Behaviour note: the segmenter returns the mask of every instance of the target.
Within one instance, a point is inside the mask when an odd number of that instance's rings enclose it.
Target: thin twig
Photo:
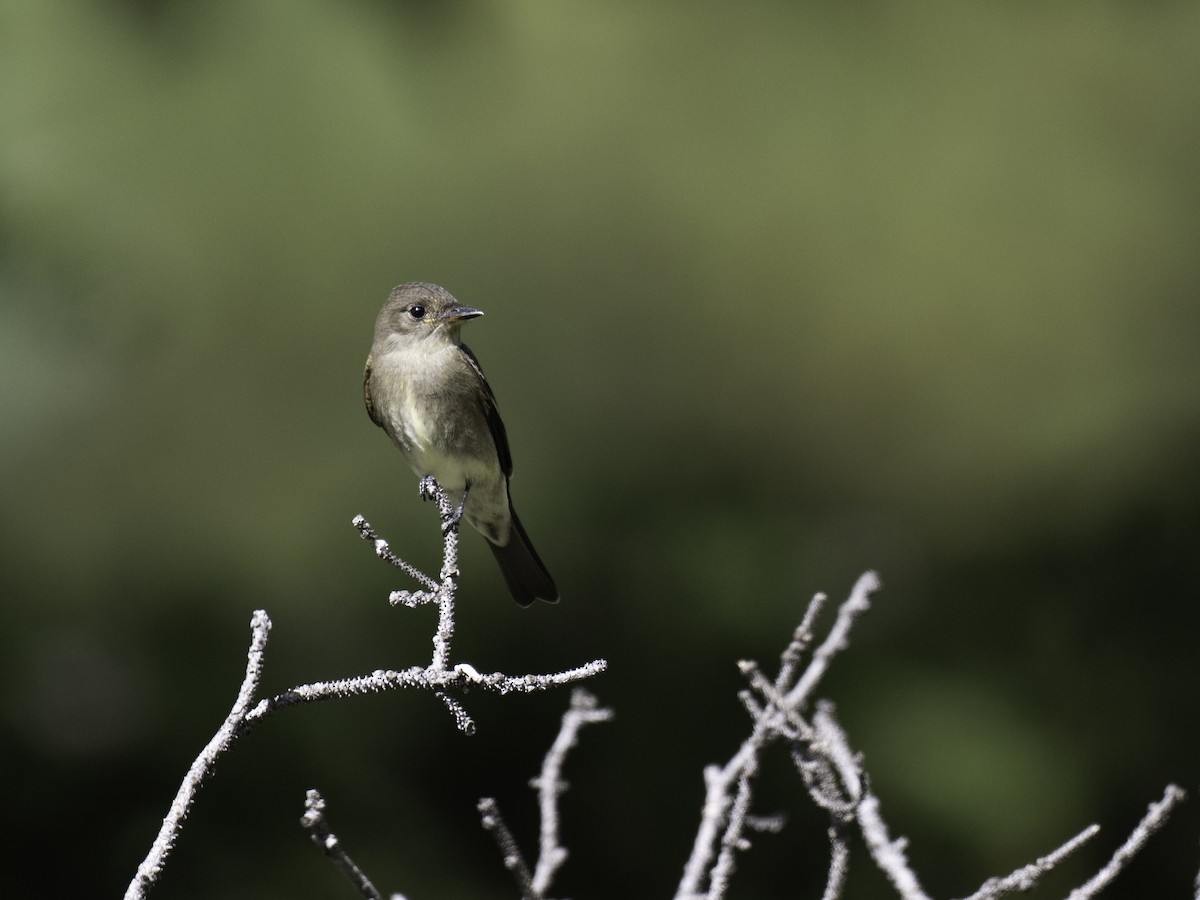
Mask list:
[[[757,664],[749,660],[739,661],[739,669],[749,681],[752,688],[760,693],[774,711],[783,717],[795,734],[787,736],[809,742],[813,740],[813,729],[794,706],[789,705],[787,698],[780,691],[787,688],[785,684],[782,690],[777,679],[774,684],[762,673]]]
[[[795,629],[792,639],[781,655],[781,663],[776,685],[778,690],[783,691],[794,679],[796,670],[804,654],[815,638],[814,626],[828,599],[824,593],[817,593],[812,598],[799,626]]]
[[[1069,855],[1097,834],[1101,828],[1094,823],[1050,853],[1002,878],[991,878],[983,884],[978,891],[964,900],[993,900],[1011,892],[1023,892],[1033,889],[1042,875],[1050,871]]]
[[[450,688],[480,688],[501,694],[534,692],[565,685],[592,677],[606,670],[607,662],[601,658],[579,667],[555,673],[541,674],[509,675],[499,672],[483,675],[463,663],[450,670],[415,667],[403,670],[379,670],[371,674],[330,681],[295,686],[272,697],[259,700],[245,715],[241,730],[245,731],[276,712],[294,706],[404,688],[420,688],[438,691]]]
[[[1195,896],[1194,900],[1200,900],[1200,873],[1199,871],[1195,880]]]
[[[579,732],[585,725],[608,721],[614,716],[611,709],[598,707],[596,698],[584,689],[576,688],[572,693],[570,706],[563,716],[560,731],[544,759],[540,774],[531,783],[538,793],[540,817],[539,852],[532,883],[535,890],[542,893],[549,890],[555,873],[569,854],[560,844],[558,799],[569,787],[562,777],[562,769],[569,751],[576,745]]]
[[[221,726],[191,765],[182,782],[148,854],[139,867],[125,894],[126,900],[145,897],[150,888],[155,884],[178,837],[189,810],[202,783],[212,771],[218,757],[227,750],[240,734],[247,708],[252,701],[261,678],[264,654],[272,623],[264,610],[256,610],[251,620],[252,638],[248,651],[245,675],[234,704]]]
[[[704,770],[705,800],[692,851],[685,865],[683,876],[675,896],[676,900],[690,900],[708,895],[703,886],[716,854],[715,846],[734,801],[730,796],[730,791],[747,768],[754,765],[764,745],[769,739],[767,720],[765,716],[757,719],[751,734],[724,766],[709,765]]]
[[[476,726],[474,721],[459,701],[444,691],[439,690],[434,693],[448,708],[454,718],[456,727],[460,731],[469,736],[475,734]]]
[[[529,868],[512,834],[500,813],[498,805],[494,798],[482,798],[477,805],[483,827],[492,833],[501,852],[504,864],[513,874],[522,893],[522,900],[544,900],[543,896],[534,886]]]
[[[802,709],[826,671],[833,657],[848,646],[849,633],[858,617],[870,609],[870,596],[881,588],[880,580],[874,572],[868,571],[861,576],[852,589],[850,596],[839,608],[837,619],[826,638],[816,650],[810,663],[796,684],[787,694],[787,706],[794,709]]]
[[[434,647],[431,668],[436,670],[444,668],[448,665],[454,628],[454,604],[456,592],[456,578],[459,573],[457,558],[459,527],[467,493],[464,489],[461,508],[455,508],[448,495],[433,478],[430,477],[422,482],[421,491],[434,495],[442,522],[443,538],[443,562],[440,574],[440,585],[437,594],[439,617],[433,641]]]
[[[829,760],[810,744],[796,742],[792,748],[793,761],[803,780],[810,797],[816,806],[829,812],[833,820],[838,823],[847,824],[854,821],[857,797],[851,798],[846,796]]]
[[[822,900],[839,900],[845,887],[849,863],[849,844],[844,833],[844,827],[840,825],[835,825],[830,827],[828,832],[831,845],[831,854],[829,871],[825,889],[822,895]]]
[[[392,553],[386,540],[378,537],[367,520],[362,515],[356,515],[352,522],[359,532],[363,539],[373,544],[377,555],[390,564],[400,569],[425,586],[428,590],[436,592],[438,588],[437,582],[430,578],[415,567],[396,556]]]
[[[331,830],[324,815],[325,800],[317,790],[313,789],[306,792],[305,812],[300,821],[302,826],[309,831],[312,840],[346,876],[360,893],[369,900],[383,900],[383,896],[374,886],[362,870],[355,864]]]
[[[860,762],[850,748],[846,737],[833,715],[832,704],[820,703],[815,714],[813,723],[817,738],[817,743],[838,774],[846,793],[852,800],[857,799],[855,815],[871,856],[886,875],[904,900],[929,900],[905,855],[906,841],[902,838],[893,840],[879,811],[879,800],[865,787]]]
[[[836,654],[847,646],[848,633],[859,616],[869,608],[869,595],[880,587],[878,578],[870,571],[859,578],[846,601],[841,604],[836,621],[794,687],[792,683],[801,659],[813,640],[813,627],[827,599],[822,593],[813,597],[798,628],[781,656],[780,671],[773,684],[759,670],[756,663],[744,661],[738,664],[767,704],[764,708],[744,697],[743,702],[755,723],[751,734],[724,767],[708,766],[704,771],[705,799],[696,836],[675,896],[677,900],[720,896],[734,864],[734,850],[741,847],[744,813],[735,815],[738,797],[749,803],[751,786],[748,774],[756,770],[758,757],[767,745],[782,736],[792,741],[801,735],[811,739],[812,729],[800,714],[803,705]],[[737,785],[737,797],[729,796]],[[721,850],[715,848],[720,836]]]
[[[1142,848],[1151,835],[1164,824],[1175,806],[1185,798],[1185,792],[1173,783],[1166,787],[1162,799],[1150,805],[1146,814],[1124,843],[1117,849],[1109,862],[1086,883],[1069,894],[1067,900],[1088,900],[1093,897],[1109,884]]]
[[[444,491],[431,480],[422,482],[422,492],[436,498],[443,523],[443,561],[440,584],[394,555],[361,515],[352,520],[360,535],[373,544],[376,555],[410,575],[429,591],[419,599],[415,595],[405,595],[415,603],[438,602],[439,616],[431,665],[400,670],[377,670],[368,675],[299,685],[271,697],[255,700],[262,672],[263,659],[271,623],[265,611],[256,611],[251,621],[252,633],[245,675],[232,710],[189,769],[153,843],[126,891],[126,900],[141,900],[157,881],[202,782],[210,774],[218,757],[229,749],[233,742],[275,712],[292,706],[402,688],[430,688],[446,704],[461,732],[473,733],[475,724],[459,700],[448,693],[451,688],[479,687],[502,694],[543,690],[591,677],[607,669],[603,659],[572,669],[550,674],[509,675],[497,672],[484,676],[466,662],[449,667],[450,642],[454,626],[453,603],[457,565],[457,533],[462,508],[454,509]]]
[[[736,853],[749,848],[749,843],[743,836],[753,795],[753,779],[757,773],[757,755],[749,758],[739,774],[737,792],[729,809],[725,831],[722,837],[721,848],[709,876],[708,900],[720,900],[725,896],[736,867]]]

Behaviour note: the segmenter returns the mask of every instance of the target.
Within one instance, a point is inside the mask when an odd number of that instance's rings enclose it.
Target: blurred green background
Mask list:
[[[361,371],[377,310],[395,282],[433,280],[488,314],[464,332],[495,385],[517,462],[513,498],[564,595],[559,607],[516,608],[478,535],[467,532],[456,656],[484,671],[551,671],[606,656],[612,669],[590,686],[618,717],[589,731],[568,763],[563,835],[570,850],[555,896],[671,896],[695,832],[705,764],[728,759],[748,730],[735,660],[774,661],[815,590],[842,598],[862,569],[879,569],[886,588],[825,683],[928,890],[960,897],[1099,820],[1103,835],[1035,896],[1060,896],[1104,861],[1169,780],[1197,789],[1200,553],[1200,9],[1194,3],[882,3],[222,2],[7,2],[0,9],[0,666],[11,896],[116,896],[135,872],[183,773],[233,703],[255,607],[274,618],[264,688],[426,662],[434,613],[388,608],[387,591],[412,585],[374,558],[349,525],[362,512],[405,557],[435,567],[438,527],[405,464],[361,408]],[[480,733],[465,739],[433,697],[411,692],[285,712],[240,742],[202,793],[155,897],[353,897],[297,825],[307,787],[326,793],[333,827],[380,887],[419,899],[517,896],[473,805],[492,793],[530,851],[537,825],[529,788],[569,694],[466,698]],[[779,749],[764,761],[757,811],[791,813],[789,826],[742,857],[731,897],[818,896],[827,863],[824,828]],[[1107,896],[1187,896],[1200,863],[1200,805],[1194,797]],[[858,848],[848,897],[885,897],[884,882]]]

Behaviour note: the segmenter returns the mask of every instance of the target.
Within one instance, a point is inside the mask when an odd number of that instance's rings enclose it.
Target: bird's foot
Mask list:
[[[448,516],[443,519],[443,534],[446,534],[450,530],[458,528],[461,522],[467,499],[469,492],[469,485],[465,485],[462,496],[459,504]]]
[[[439,486],[433,475],[426,475],[420,479],[418,488],[421,499],[425,501],[436,499],[439,488]]]

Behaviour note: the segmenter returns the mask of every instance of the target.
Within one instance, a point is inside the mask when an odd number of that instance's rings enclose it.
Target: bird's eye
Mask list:
[[[424,307],[420,305],[414,305],[410,307],[409,312],[412,318],[419,320],[423,318],[426,312]]]

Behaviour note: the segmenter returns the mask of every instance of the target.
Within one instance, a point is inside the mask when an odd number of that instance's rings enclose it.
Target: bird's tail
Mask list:
[[[529,540],[515,512],[510,505],[511,525],[508,543],[502,547],[487,541],[499,565],[513,598],[522,606],[527,606],[537,599],[556,604],[559,598],[557,587]]]

